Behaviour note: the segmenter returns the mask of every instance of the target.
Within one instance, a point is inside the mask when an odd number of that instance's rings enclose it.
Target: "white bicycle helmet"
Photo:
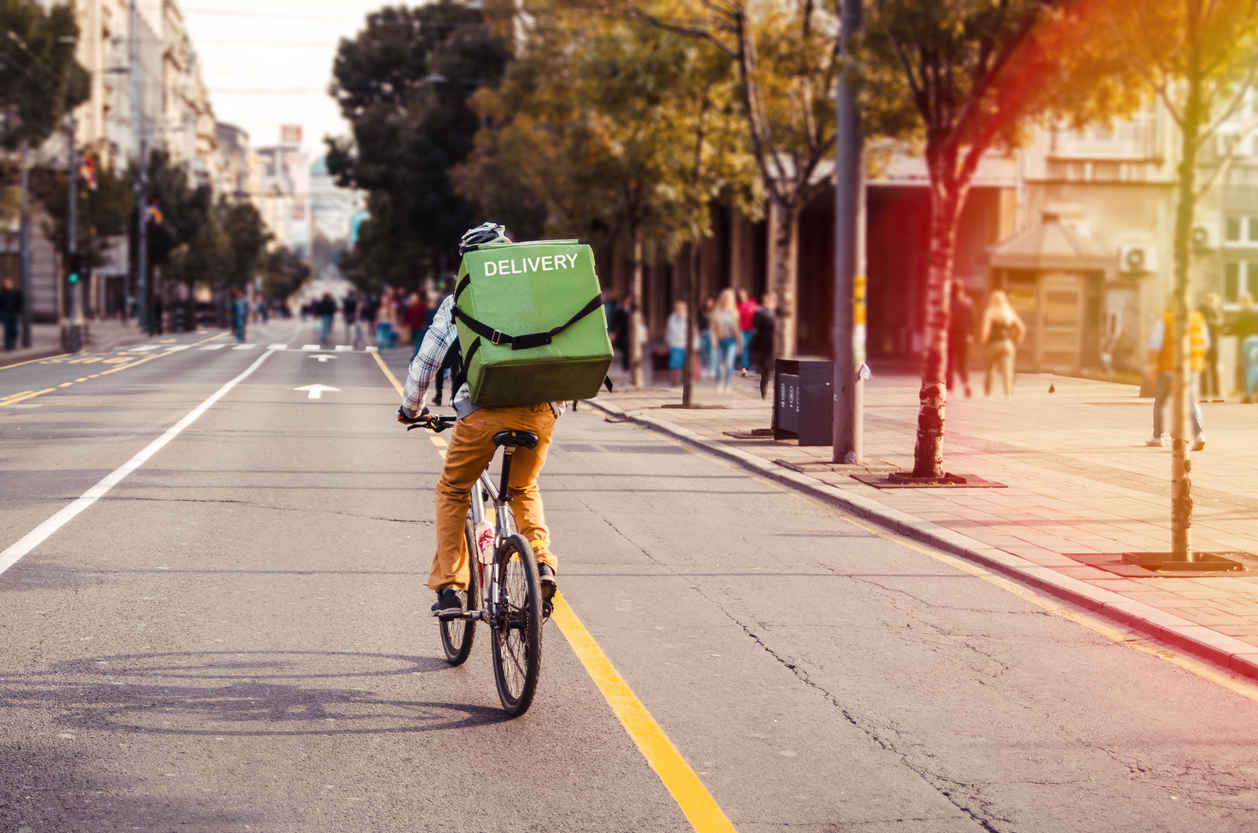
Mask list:
[[[485,244],[494,243],[511,242],[504,232],[504,226],[493,222],[487,222],[468,230],[461,238],[459,244],[459,255],[463,255],[468,248]]]

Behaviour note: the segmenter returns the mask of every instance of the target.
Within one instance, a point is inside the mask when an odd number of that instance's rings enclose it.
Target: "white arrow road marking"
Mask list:
[[[323,392],[340,392],[339,388],[317,384],[313,384],[293,389],[297,391],[308,391],[308,399],[321,399]]]
[[[310,358],[317,360],[321,363],[326,363],[327,360],[333,360],[337,357],[329,354],[319,354],[310,357]]]

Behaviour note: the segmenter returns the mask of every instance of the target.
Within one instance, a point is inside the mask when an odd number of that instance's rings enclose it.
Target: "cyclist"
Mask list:
[[[502,430],[522,430],[538,435],[536,449],[516,448],[513,458],[508,489],[521,535],[530,542],[537,559],[544,607],[548,612],[556,589],[557,559],[551,550],[537,479],[545,461],[555,422],[565,409],[563,401],[510,407],[478,407],[471,403],[466,382],[460,386],[451,399],[457,418],[446,453],[444,468],[436,486],[435,530],[437,542],[427,586],[438,594],[432,609],[441,618],[452,618],[462,612],[462,601],[456,591],[466,591],[470,576],[464,525],[470,490],[497,450],[492,437]],[[451,293],[441,303],[409,369],[397,421],[408,424],[427,421],[429,412],[422,402],[447,353],[458,340]],[[488,222],[467,231],[459,242],[460,257],[470,246],[509,241],[502,225]]]

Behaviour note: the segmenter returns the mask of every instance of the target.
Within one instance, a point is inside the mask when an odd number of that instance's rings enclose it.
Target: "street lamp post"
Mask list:
[[[136,317],[141,329],[147,333],[152,331],[149,313],[146,266],[147,244],[147,152],[143,108],[141,99],[142,91],[139,66],[138,11],[138,0],[130,0],[130,65],[132,96],[132,118],[137,144],[137,175],[134,187],[137,218],[137,249],[136,253],[137,283],[137,302]]]
[[[863,382],[867,372],[865,361],[864,195],[863,148],[853,91],[845,75],[840,75],[837,94],[837,141],[835,171],[836,195],[836,245],[833,343],[833,463],[860,463],[863,455]],[[840,41],[842,56],[848,56],[850,39],[862,24],[862,0],[842,0]]]

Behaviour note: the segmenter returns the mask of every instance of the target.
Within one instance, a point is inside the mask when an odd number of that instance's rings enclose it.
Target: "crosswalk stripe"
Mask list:
[[[304,344],[301,349],[304,351],[317,351],[321,349],[321,346],[318,344]]]
[[[352,352],[354,348],[352,345],[335,345],[335,352]]]
[[[214,344],[203,346],[201,349],[204,351],[211,351],[223,349],[227,347],[228,345],[224,343]]]
[[[186,344],[181,345],[171,345],[166,348],[166,352],[173,352],[185,350],[189,349],[193,345]]]
[[[269,345],[267,349],[272,350],[283,350],[287,349],[287,344],[283,343],[274,343]]]
[[[259,346],[258,344],[254,343],[243,343],[239,344],[232,348],[234,350],[251,350]]]

